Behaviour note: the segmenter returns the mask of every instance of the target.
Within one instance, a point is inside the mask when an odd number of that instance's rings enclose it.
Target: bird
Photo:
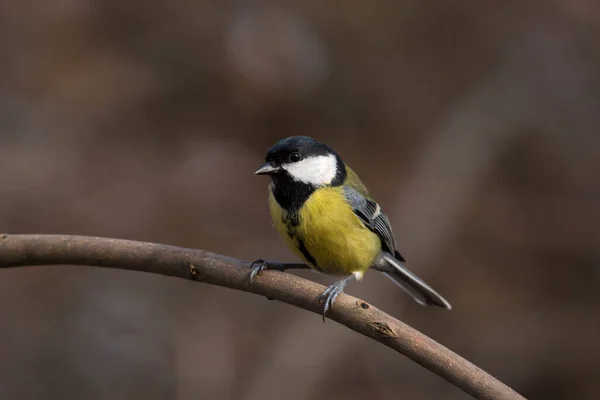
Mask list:
[[[310,268],[325,274],[343,278],[326,288],[319,297],[319,303],[323,303],[323,320],[350,281],[361,281],[366,271],[372,268],[381,272],[409,294],[421,305],[434,306],[450,310],[450,303],[406,267],[405,260],[397,249],[389,219],[357,175],[331,147],[308,136],[292,136],[280,140],[267,151],[264,164],[255,171],[255,175],[268,175],[271,179],[268,189],[268,204],[274,226],[290,248],[305,263],[283,263],[258,259],[251,264],[250,283],[265,270],[285,271],[289,269]]]

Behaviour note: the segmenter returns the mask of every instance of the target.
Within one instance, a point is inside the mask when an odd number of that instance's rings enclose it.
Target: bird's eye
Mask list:
[[[296,152],[294,152],[289,155],[289,160],[292,162],[296,162],[300,161],[302,157],[301,157],[300,153]]]

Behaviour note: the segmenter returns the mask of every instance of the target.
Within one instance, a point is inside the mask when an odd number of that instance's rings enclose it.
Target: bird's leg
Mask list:
[[[298,263],[283,263],[266,261],[262,259],[256,259],[250,266],[251,270],[249,280],[251,284],[257,275],[261,275],[262,271],[269,269],[273,270],[282,271],[282,272],[289,269],[305,269],[309,268],[307,265]]]
[[[343,291],[348,282],[356,279],[356,276],[353,274],[333,284],[327,288],[322,293],[319,298],[319,303],[324,302],[323,317],[323,321],[325,321],[326,312],[333,308],[333,305],[336,299]]]

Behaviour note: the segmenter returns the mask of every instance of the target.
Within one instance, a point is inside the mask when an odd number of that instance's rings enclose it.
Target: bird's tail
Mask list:
[[[412,296],[419,304],[423,305],[436,306],[450,310],[452,308],[450,303],[423,281],[405,267],[403,262],[389,254],[385,254],[384,258],[391,267],[391,270],[383,273]]]

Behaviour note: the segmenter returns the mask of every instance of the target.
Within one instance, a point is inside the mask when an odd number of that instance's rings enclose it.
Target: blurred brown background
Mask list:
[[[13,1],[0,2],[0,230],[12,233],[59,233],[96,235],[143,240],[200,248],[245,259],[294,260],[271,226],[266,205],[267,179],[253,176],[268,147],[282,137],[297,134],[311,135],[331,145],[357,170],[391,218],[400,249],[411,267],[451,301],[452,313],[420,307],[380,274],[370,273],[362,283],[349,285],[348,292],[375,304],[456,351],[532,399],[598,399],[600,395],[599,247],[600,153],[600,3],[589,0],[507,1],[500,2],[394,1],[174,1],[91,0]],[[417,365],[379,345],[318,316],[250,294],[146,274],[67,266],[0,271],[0,398],[5,399],[467,399],[466,395]],[[327,284],[334,280],[307,271],[300,274]]]

